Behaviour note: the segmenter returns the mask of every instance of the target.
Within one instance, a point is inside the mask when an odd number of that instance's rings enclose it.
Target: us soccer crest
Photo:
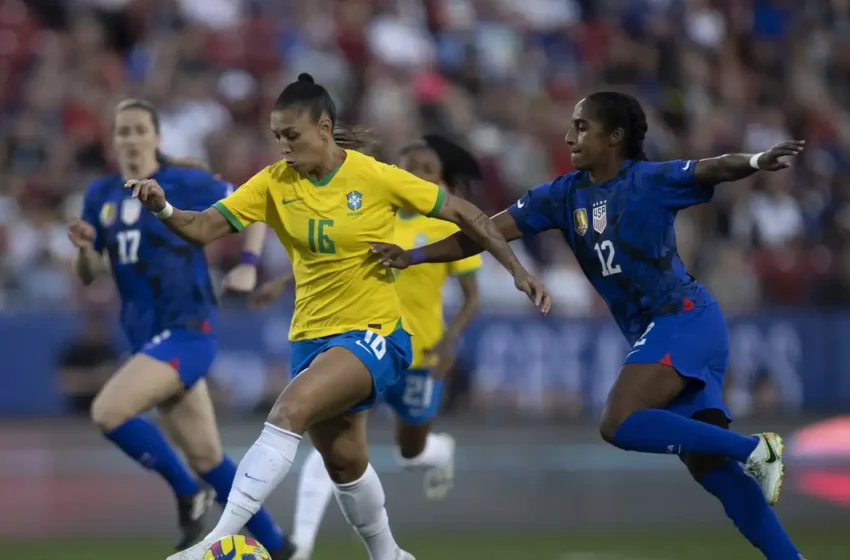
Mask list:
[[[593,228],[597,233],[602,234],[607,225],[607,201],[603,200],[593,204],[592,215],[592,220]]]
[[[103,205],[100,212],[99,219],[102,227],[108,227],[112,225],[115,221],[117,213],[116,210],[116,203],[110,202]]]
[[[588,222],[587,213],[585,208],[581,208],[574,211],[574,229],[579,235],[584,236],[587,231],[588,227]]]
[[[131,225],[138,221],[142,211],[142,206],[139,200],[134,198],[123,199],[121,204],[120,215],[121,222],[127,225]]]
[[[358,211],[362,206],[362,194],[356,191],[352,191],[346,195],[347,205],[350,210],[354,211]]]

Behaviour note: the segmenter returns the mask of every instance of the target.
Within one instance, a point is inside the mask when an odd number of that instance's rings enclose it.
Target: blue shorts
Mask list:
[[[428,369],[410,369],[402,372],[397,383],[386,390],[383,399],[394,411],[403,423],[411,425],[416,425],[428,422],[436,415],[441,400],[443,384],[443,380],[435,381],[430,377]]]
[[[167,363],[176,370],[181,381],[185,387],[190,388],[208,373],[216,356],[217,348],[217,339],[212,333],[182,328],[165,330],[143,346],[139,353],[145,354],[156,360]]]
[[[292,342],[290,349],[290,373],[293,378],[306,369],[319,354],[333,347],[343,347],[353,353],[366,367],[372,376],[373,384],[373,391],[371,396],[350,409],[355,412],[370,409],[382,394],[399,379],[400,373],[410,365],[412,358],[412,349],[410,335],[402,329],[398,329],[386,337],[367,330],[350,331],[342,334],[319,338]]]
[[[718,304],[713,304],[672,315],[658,317],[652,322],[627,356],[625,363],[638,364],[661,363],[672,367],[689,382],[685,390],[665,408],[670,411],[690,418],[698,411],[706,409],[720,409],[731,421],[731,416],[723,400],[723,386],[728,363],[729,351],[727,324]]]

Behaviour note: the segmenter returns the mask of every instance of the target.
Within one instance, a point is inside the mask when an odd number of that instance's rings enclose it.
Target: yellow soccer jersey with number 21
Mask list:
[[[476,255],[465,259],[449,263],[422,264],[396,272],[396,290],[400,299],[406,329],[412,334],[413,358],[411,369],[432,368],[435,364],[435,358],[426,359],[425,352],[435,346],[441,339],[444,333],[442,287],[449,276],[461,276],[475,272],[482,267],[481,255]],[[401,248],[409,249],[429,244],[449,236],[458,230],[455,224],[417,214],[399,213],[396,228],[396,242]]]
[[[394,239],[397,209],[404,209],[427,215],[436,214],[444,200],[444,193],[438,186],[420,179],[394,166],[387,165],[358,152],[346,150],[347,157],[339,168],[319,182],[315,182],[291,169],[282,161],[265,168],[226,198],[214,205],[238,231],[256,222],[265,222],[275,231],[292,261],[296,287],[294,312],[290,332],[291,341],[312,339],[359,330],[370,330],[385,336],[400,327],[402,315],[392,273],[380,265],[370,251],[371,244]]]

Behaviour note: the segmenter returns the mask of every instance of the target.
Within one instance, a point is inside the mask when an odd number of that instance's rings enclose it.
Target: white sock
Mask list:
[[[400,550],[394,539],[389,526],[388,517],[385,507],[385,494],[378,476],[376,472],[370,464],[361,478],[355,482],[333,486],[336,497],[345,518],[363,540],[369,553],[370,560],[396,560]]]
[[[266,422],[260,436],[239,463],[231,491],[219,522],[205,540],[217,540],[223,537],[239,533],[247,522],[261,507],[265,501],[289,471],[295,456],[301,436],[270,424]]]
[[[333,492],[334,485],[328,474],[321,455],[314,448],[306,458],[299,476],[293,528],[292,541],[299,550],[312,551],[319,528]]]
[[[425,446],[423,450],[418,456],[411,458],[405,458],[398,454],[397,457],[400,465],[405,468],[412,469],[423,467],[441,467],[451,461],[452,447],[447,439],[440,434],[429,433],[427,437]]]

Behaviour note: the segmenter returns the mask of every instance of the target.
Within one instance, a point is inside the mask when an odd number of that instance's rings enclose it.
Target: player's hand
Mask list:
[[[411,264],[410,256],[407,251],[396,245],[387,243],[374,243],[371,248],[372,253],[376,255],[380,263],[385,267],[397,269],[407,269]]]
[[[93,249],[94,242],[96,234],[95,228],[90,224],[82,220],[77,220],[70,224],[68,232],[68,237],[74,246],[80,249]]]
[[[426,359],[436,357],[437,361],[436,365],[430,370],[430,377],[436,381],[444,379],[451,369],[455,361],[455,345],[456,341],[450,338],[443,338],[438,344],[425,352]]]
[[[285,289],[289,282],[281,279],[276,279],[265,282],[260,288],[251,294],[248,298],[249,306],[254,309],[264,309],[273,301],[280,297],[280,296]]]
[[[804,149],[805,145],[805,141],[788,141],[779,144],[764,152],[758,159],[758,165],[761,170],[776,171],[788,168],[790,165],[790,161],[782,161],[781,158],[791,158],[800,154]]]
[[[257,271],[255,266],[250,264],[240,264],[227,273],[222,280],[222,289],[228,291],[245,293],[250,292],[256,287],[257,281]]]
[[[518,290],[524,292],[540,311],[544,315],[548,314],[551,308],[551,297],[542,282],[531,275],[523,268],[521,271],[514,276],[515,286]]]
[[[143,180],[130,180],[125,183],[125,188],[132,189],[132,196],[140,201],[145,208],[152,212],[156,213],[164,209],[166,205],[166,199],[164,191],[157,181],[152,179],[147,179]]]

